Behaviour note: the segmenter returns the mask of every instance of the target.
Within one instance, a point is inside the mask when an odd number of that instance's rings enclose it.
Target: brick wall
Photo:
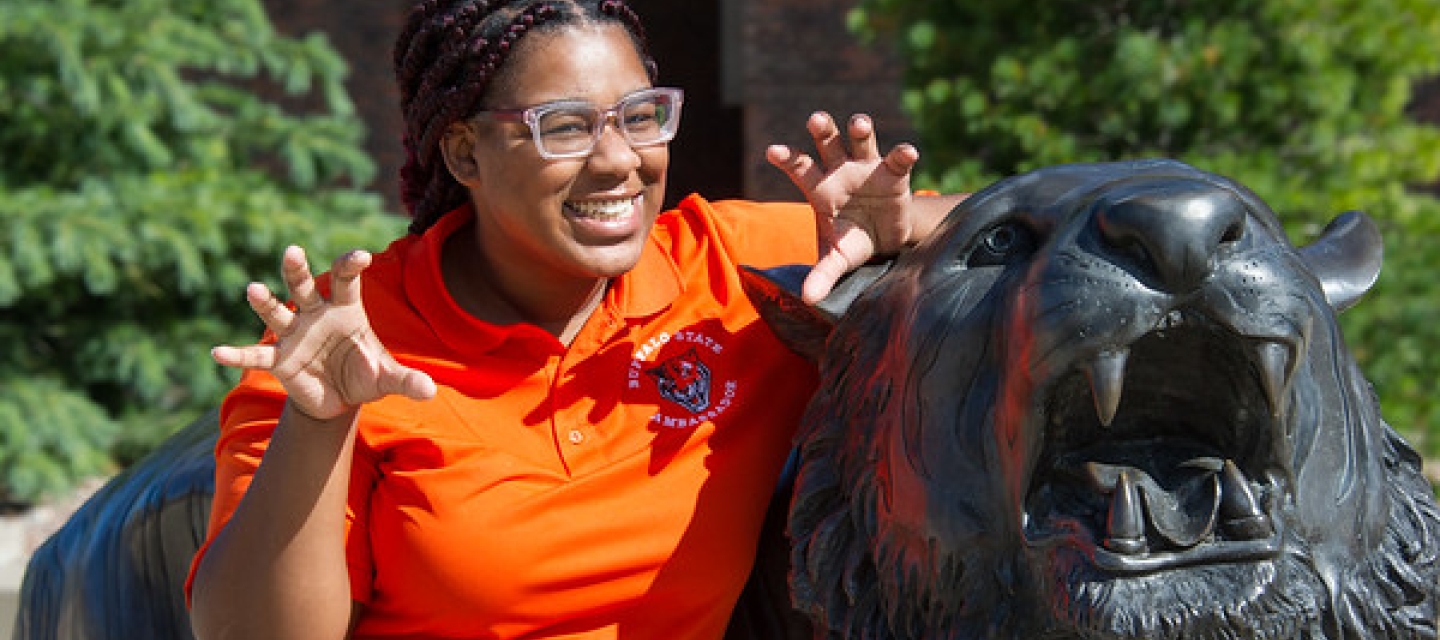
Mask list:
[[[811,148],[802,124],[813,111],[823,109],[842,119],[856,112],[867,112],[875,119],[883,150],[900,141],[914,141],[912,126],[899,107],[901,67],[897,59],[880,48],[864,46],[845,27],[845,13],[857,3],[853,0],[738,0],[741,6],[739,32],[739,97],[744,109],[745,193],[756,198],[795,198],[797,192],[784,175],[764,161],[763,150],[772,141]]]

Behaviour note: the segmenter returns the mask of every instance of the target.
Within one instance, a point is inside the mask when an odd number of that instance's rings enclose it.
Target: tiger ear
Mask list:
[[[1362,212],[1350,211],[1337,217],[1328,224],[1315,242],[1298,250],[1309,270],[1320,280],[1327,301],[1339,312],[1355,304],[1377,281],[1383,262],[1383,239],[1375,221]]]
[[[827,297],[814,306],[806,304],[801,297],[802,285],[811,268],[807,265],[785,265],[763,270],[742,266],[741,277],[746,293],[758,310],[761,317],[790,349],[813,362],[818,362],[826,342],[836,323],[860,294],[887,271],[893,262],[866,264],[844,276],[835,285]]]

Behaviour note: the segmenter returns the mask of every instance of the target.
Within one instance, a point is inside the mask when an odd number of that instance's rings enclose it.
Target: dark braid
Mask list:
[[[558,13],[552,5],[542,3],[529,6],[518,15],[494,45],[485,49],[479,69],[475,70],[478,77],[493,78],[500,63],[512,49],[515,42],[536,24],[552,18]],[[431,123],[420,138],[420,148],[426,150],[423,157],[427,162],[439,159],[439,142],[450,123],[474,111],[480,100],[469,100],[453,91],[442,93],[442,99],[434,101],[433,106],[439,113],[424,113],[423,117]],[[420,95],[428,95],[436,88],[422,84]],[[471,58],[467,49],[460,54]],[[484,40],[477,39],[483,46]]]
[[[468,193],[448,172],[440,152],[440,143],[450,125],[479,110],[517,42],[528,33],[590,22],[621,24],[629,32],[653,82],[656,74],[639,18],[622,0],[422,0],[415,5],[394,47],[394,62],[405,129],[403,140],[407,160],[401,170],[401,200],[412,216],[411,233],[422,233],[442,215],[467,201]]]

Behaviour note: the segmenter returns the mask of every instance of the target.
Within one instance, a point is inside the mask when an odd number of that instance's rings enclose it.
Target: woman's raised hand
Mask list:
[[[370,264],[370,253],[356,250],[336,258],[331,269],[331,297],[327,300],[319,293],[302,248],[292,246],[287,248],[282,259],[282,274],[295,309],[288,308],[262,283],[252,283],[246,289],[247,302],[277,339],[274,343],[240,347],[218,346],[212,349],[213,360],[225,366],[268,370],[286,389],[292,408],[315,420],[331,420],[385,395],[399,394],[416,399],[428,399],[436,394],[436,386],[428,374],[400,365],[385,349],[370,327],[361,299],[360,273]]]
[[[817,112],[805,124],[814,141],[819,160],[785,145],[772,145],[766,151],[767,160],[787,174],[802,191],[816,213],[819,224],[819,259],[804,283],[803,298],[812,304],[823,298],[841,276],[863,264],[875,255],[896,252],[915,239],[915,215],[912,210],[911,171],[919,158],[919,151],[909,144],[898,145],[882,156],[879,152],[873,124],[867,115],[852,116],[844,132],[828,113]]]

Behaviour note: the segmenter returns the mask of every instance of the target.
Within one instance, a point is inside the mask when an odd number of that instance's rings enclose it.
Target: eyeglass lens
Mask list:
[[[637,95],[622,101],[611,111],[604,111],[582,103],[551,105],[535,114],[536,138],[546,153],[558,156],[588,154],[600,136],[599,129],[605,126],[613,112],[617,128],[632,146],[644,146],[664,143],[673,138],[678,118],[678,105],[674,95],[656,92]]]

